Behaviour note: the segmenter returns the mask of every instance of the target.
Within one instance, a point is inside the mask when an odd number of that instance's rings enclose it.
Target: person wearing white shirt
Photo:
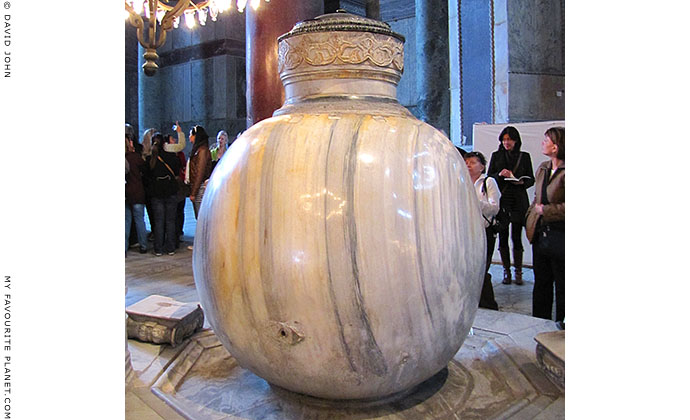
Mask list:
[[[500,192],[495,179],[486,176],[486,159],[482,153],[475,151],[466,154],[464,158],[479,201],[481,211],[486,232],[487,257],[484,280],[479,303],[479,307],[490,309],[498,310],[498,305],[495,300],[493,289],[491,281],[491,276],[488,272],[496,240],[496,233],[492,228],[492,221],[499,211]]]

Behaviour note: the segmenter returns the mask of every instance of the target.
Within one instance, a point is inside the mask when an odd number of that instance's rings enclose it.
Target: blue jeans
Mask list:
[[[135,204],[131,205],[125,205],[126,209],[125,210],[125,231],[126,229],[125,237],[125,251],[127,251],[129,244],[129,237],[131,229],[131,223],[134,221],[137,237],[140,247],[140,249],[145,250],[147,246],[146,226],[144,220],[144,204]]]
[[[153,230],[154,238],[154,249],[155,253],[167,253],[175,251],[176,227],[176,213],[178,200],[176,195],[163,198],[152,197],[153,216],[155,221]]]

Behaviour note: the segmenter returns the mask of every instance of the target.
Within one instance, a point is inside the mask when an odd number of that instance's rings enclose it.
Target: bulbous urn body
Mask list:
[[[384,24],[351,15],[333,14],[300,24],[280,39],[279,62],[287,100],[274,116],[251,127],[234,142],[215,169],[205,193],[197,225],[193,261],[194,276],[204,311],[220,340],[241,365],[271,383],[298,393],[329,399],[377,399],[403,392],[436,374],[455,355],[469,331],[477,309],[485,262],[484,227],[473,186],[461,155],[440,131],[418,120],[395,100],[395,88],[402,70],[402,40]]]

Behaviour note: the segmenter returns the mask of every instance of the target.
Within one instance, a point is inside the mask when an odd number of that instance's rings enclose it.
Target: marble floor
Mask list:
[[[126,286],[127,286],[126,305],[134,303],[152,294],[158,294],[170,297],[182,302],[199,301],[192,274],[192,251],[187,249],[187,245],[192,245],[195,222],[191,203],[187,201],[183,243],[174,255],[155,256],[151,253],[139,254],[137,249],[130,249],[125,260]],[[524,268],[524,285],[502,285],[502,267],[494,263],[490,269],[496,299],[501,312],[507,312],[526,315],[531,315],[531,296],[534,279],[531,268]],[[132,378],[126,392],[126,418],[147,420],[152,419],[180,419],[184,418],[152,393],[133,392],[140,378]],[[161,351],[153,348],[152,345],[129,340],[130,349],[138,351]],[[210,327],[206,320],[205,327]]]

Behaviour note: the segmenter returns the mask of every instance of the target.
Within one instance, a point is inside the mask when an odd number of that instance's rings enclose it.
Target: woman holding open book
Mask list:
[[[526,190],[534,184],[533,168],[529,153],[520,151],[522,143],[519,132],[515,127],[506,126],[499,135],[499,149],[492,154],[488,171],[488,175],[496,180],[501,194],[500,203],[500,209],[498,217],[505,228],[499,231],[499,250],[504,270],[503,284],[510,284],[512,280],[510,268],[510,247],[508,241],[509,235],[512,239],[513,251],[513,261],[515,268],[515,281],[516,285],[522,285],[522,260],[523,256],[522,231],[525,221],[526,212],[530,204]]]

